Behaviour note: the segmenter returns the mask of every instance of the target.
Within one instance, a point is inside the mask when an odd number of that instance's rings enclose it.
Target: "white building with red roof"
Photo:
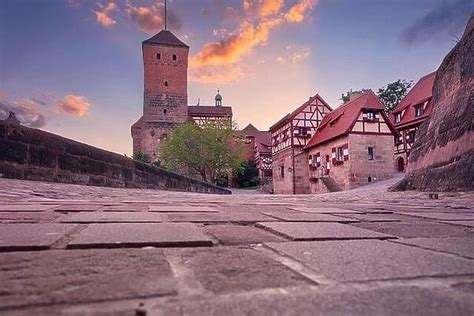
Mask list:
[[[383,110],[383,105],[375,94],[370,90],[342,105],[324,117],[319,127],[305,147],[307,159],[306,171],[309,175],[309,185],[311,193],[329,192],[352,189],[372,182],[392,177],[395,171],[394,165],[393,138],[397,133],[395,128]]]
[[[433,72],[421,78],[409,92],[394,109],[391,115],[391,120],[394,124],[399,134],[395,139],[394,147],[394,151],[396,158],[396,163],[398,171],[405,171],[406,164],[408,163],[408,157],[416,136],[416,132],[421,124],[430,116],[432,109],[432,90],[436,72]]]

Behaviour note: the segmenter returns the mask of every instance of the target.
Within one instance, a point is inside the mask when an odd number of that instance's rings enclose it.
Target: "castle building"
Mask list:
[[[331,112],[332,108],[317,94],[306,102],[289,114],[285,116],[272,126],[270,128],[272,140],[272,174],[273,190],[275,194],[296,194],[309,193],[309,182],[307,168],[307,157],[303,149],[316,131],[324,116]]]
[[[409,92],[400,102],[395,108],[391,114],[391,120],[397,130],[399,135],[395,136],[394,147],[395,159],[398,172],[404,172],[408,162],[408,158],[416,136],[416,132],[421,124],[429,117],[432,111],[432,90],[436,72],[433,72],[421,78]]]
[[[239,132],[245,137],[246,153],[246,159],[254,161],[255,164],[258,171],[258,176],[261,184],[267,183],[271,180],[272,176],[272,170],[271,133],[267,131],[261,131],[259,130],[251,124],[249,124]]]
[[[144,85],[143,114],[141,118],[132,125],[131,130],[133,141],[133,154],[142,153],[147,155],[152,162],[159,159],[160,145],[177,125],[187,122],[193,122],[200,124],[206,122],[225,119],[232,120],[232,110],[230,106],[222,106],[222,97],[219,92],[215,97],[216,106],[188,106],[188,100],[187,89],[188,79],[187,75],[188,65],[189,46],[182,42],[170,31],[165,29],[152,37],[142,42],[142,46],[144,70]]]
[[[393,146],[393,139],[397,134],[396,130],[384,111],[383,105],[375,94],[370,89],[342,105],[324,117],[315,133],[305,147],[307,163],[304,169],[309,176],[308,182],[311,193],[329,192],[352,189],[372,182],[392,177],[395,171],[393,164],[394,159]]]

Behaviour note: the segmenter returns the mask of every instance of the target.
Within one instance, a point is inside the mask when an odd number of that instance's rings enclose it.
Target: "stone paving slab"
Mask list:
[[[354,240],[352,241],[293,242],[283,243],[272,243],[266,244],[279,253],[292,257],[302,262],[316,272],[323,274],[327,278],[343,282],[409,278],[424,276],[438,276],[474,274],[474,261],[452,255],[441,253],[436,253],[432,251],[400,244],[388,241],[370,240]]]
[[[212,246],[212,241],[209,237],[205,236],[201,230],[193,224],[187,223],[158,223],[154,224],[130,223],[122,223],[120,224],[91,224],[68,243],[67,248],[104,248],[127,247],[139,247],[150,246],[161,247]]]
[[[255,290],[278,287],[283,287],[314,284],[314,282],[299,274],[281,263],[269,258],[262,254],[253,250],[231,247],[221,247],[217,248],[187,249],[171,249],[164,252],[169,256],[175,256],[179,261],[177,269],[181,266],[192,271],[192,275],[199,283],[205,291],[219,294]]]
[[[437,212],[433,213],[429,212],[417,213],[408,212],[404,213],[399,213],[401,214],[411,216],[431,219],[449,221],[474,221],[474,214],[470,213],[455,213],[451,212],[449,213]]]
[[[308,290],[295,293],[286,291],[265,293],[256,293],[251,296],[226,296],[213,299],[189,300],[176,303],[150,305],[150,313],[154,315],[198,315],[217,316],[224,315],[228,316],[253,315],[290,315],[294,316],[305,315],[344,315],[369,316],[392,315],[443,316],[450,315],[469,316],[474,313],[474,303],[467,298],[457,296],[447,289],[427,289],[414,286],[394,286],[380,289],[356,289],[352,288],[336,291],[334,289]]]
[[[436,238],[455,237],[474,237],[474,233],[472,229],[465,227],[433,222],[422,221],[414,222],[385,222],[373,223],[365,222],[350,224],[350,225],[399,237],[405,238],[428,237]]]
[[[333,223],[301,222],[302,223],[290,222],[261,222],[256,225],[272,232],[279,234],[296,241],[313,240],[334,240],[357,239],[382,239],[393,238],[392,236],[354,227],[347,224]]]
[[[137,212],[148,211],[148,206],[142,205],[121,205],[117,206],[104,206],[101,210],[105,212]]]
[[[289,207],[289,209],[303,212],[312,213],[316,213],[337,214],[345,214],[349,213],[356,214],[361,214],[361,212],[357,211],[339,208],[327,207],[322,208],[314,207],[315,208],[309,207]]]
[[[0,251],[34,250],[47,249],[54,243],[60,239],[66,234],[72,230],[76,225],[60,224],[52,224],[48,223],[40,224],[12,224],[0,224]]]
[[[128,223],[133,223],[162,222],[167,220],[166,215],[160,213],[144,212],[88,212],[84,213],[80,213],[72,214],[68,216],[63,216],[60,222],[71,223],[121,223],[119,222]]]
[[[171,213],[167,214],[170,221],[175,222],[181,222],[204,223],[231,223],[229,222],[238,223],[255,223],[261,221],[275,221],[276,219],[257,212],[237,213],[232,213],[228,212],[226,213]]]
[[[53,209],[53,208],[59,206],[57,205],[47,205],[35,203],[36,204],[0,204],[0,212],[41,212]]]
[[[180,212],[207,213],[217,213],[220,211],[217,209],[212,207],[204,206],[190,206],[186,205],[178,206],[170,206],[154,205],[150,205],[149,207],[149,211],[152,212],[172,212],[170,213],[176,212]]]
[[[205,233],[210,234],[220,241],[220,243],[224,245],[256,244],[257,243],[274,242],[287,241],[284,238],[271,233],[263,229],[250,226],[237,225],[227,224],[219,224],[215,225],[207,225],[203,228]]]
[[[269,212],[267,211],[261,213],[281,220],[292,222],[336,222],[343,223],[358,222],[358,219],[350,219],[342,217],[327,214],[315,213],[309,213],[290,211],[273,211]]]
[[[420,238],[400,239],[396,240],[396,242],[404,244],[416,246],[437,251],[455,254],[469,258],[474,260],[474,238],[466,237],[453,237],[451,238]]]
[[[156,249],[150,250],[137,249],[117,250],[101,249],[103,250],[61,250],[34,252],[6,253],[0,254],[0,281],[1,287],[0,314],[3,314],[2,309],[9,307],[29,306],[49,304],[73,304],[106,300],[168,295],[176,294],[176,282],[170,267],[161,250]],[[42,315],[26,312],[25,315]]]
[[[402,215],[391,213],[388,214],[384,213],[367,213],[365,214],[340,214],[339,216],[358,220],[362,222],[391,222],[412,221],[420,221],[420,218]]]
[[[98,205],[96,204],[90,205],[84,204],[86,205],[63,205],[55,208],[55,212],[93,212],[98,210],[103,207],[105,206],[103,205]]]
[[[453,225],[457,225],[461,226],[470,227],[474,228],[474,221],[441,221],[441,223],[443,223]]]

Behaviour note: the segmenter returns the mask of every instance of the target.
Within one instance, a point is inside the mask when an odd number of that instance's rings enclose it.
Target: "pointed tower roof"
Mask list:
[[[173,33],[168,30],[161,30],[161,31],[152,37],[144,41],[143,40],[143,44],[147,43],[148,44],[167,45],[172,46],[183,47],[190,47],[184,43],[176,37]]]
[[[251,133],[259,132],[257,128],[255,127],[250,123],[251,124],[248,124],[243,130],[242,128],[242,132],[246,132]]]

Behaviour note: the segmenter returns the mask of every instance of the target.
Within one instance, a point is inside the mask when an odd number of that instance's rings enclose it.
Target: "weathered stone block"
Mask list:
[[[28,158],[28,150],[27,145],[22,143],[14,142],[7,140],[0,140],[0,161],[9,161],[19,163],[25,163]]]

